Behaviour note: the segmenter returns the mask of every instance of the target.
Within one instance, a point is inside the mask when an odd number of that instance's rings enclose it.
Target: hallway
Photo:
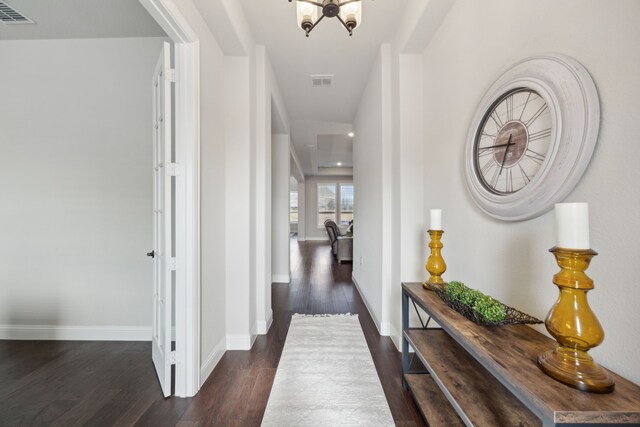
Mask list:
[[[179,420],[201,420],[212,425],[229,426],[258,426],[261,422],[291,319],[293,313],[315,314],[333,314],[350,312],[359,314],[361,324],[395,421],[398,426],[411,426],[422,425],[422,421],[411,399],[401,388],[401,357],[390,338],[380,336],[351,278],[352,264],[339,264],[333,259],[327,242],[301,242],[291,239],[291,260],[292,280],[290,284],[274,284],[272,290],[272,300],[274,315],[274,322],[266,336],[259,336],[251,351],[227,351],[184,415]]]
[[[266,336],[259,336],[250,351],[227,351],[196,397],[187,399],[174,398],[163,399],[149,355],[150,342],[0,341],[0,426],[31,425],[152,426],[260,426],[293,313],[318,314],[357,313],[393,416],[397,426],[423,425],[411,398],[401,388],[401,357],[390,338],[380,336],[351,278],[352,264],[339,264],[333,259],[327,242],[302,242],[291,239],[292,284],[274,284],[272,288],[274,322]]]

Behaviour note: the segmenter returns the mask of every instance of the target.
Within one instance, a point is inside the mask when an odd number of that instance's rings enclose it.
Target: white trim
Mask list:
[[[299,241],[329,241],[329,238],[327,237],[306,237],[305,239],[301,240],[299,238]]]
[[[390,324],[390,336],[392,340],[398,351],[402,352],[402,336],[396,329],[393,324]]]
[[[288,274],[276,274],[272,275],[272,283],[290,283],[290,275]]]
[[[176,86],[176,161],[181,167],[183,174],[176,177],[176,256],[177,260],[176,283],[176,322],[179,338],[176,342],[177,355],[176,372],[183,375],[176,374],[176,395],[186,397],[195,395],[199,388],[200,344],[200,213],[199,166],[200,161],[199,100],[199,43],[176,44],[176,67],[178,75]]]
[[[199,159],[200,145],[200,106],[199,46],[197,36],[175,4],[175,0],[138,0],[163,29],[175,44],[175,65],[176,72],[175,95],[175,143],[176,161],[180,172],[176,177],[176,210],[175,214],[176,232],[176,296],[175,300],[176,354],[175,395],[181,397],[195,396],[200,386],[200,268],[199,237],[200,227]]]
[[[260,335],[266,335],[268,332],[273,322],[273,314],[272,309],[266,322],[264,321],[258,321],[257,324],[257,334]]]
[[[271,112],[272,100],[267,73],[266,50],[264,46],[256,46],[254,55],[255,79],[254,91],[255,95],[255,106],[251,106],[255,112],[255,140],[253,149],[255,157],[253,182],[255,190],[254,214],[254,238],[255,272],[254,284],[255,288],[255,320],[260,321],[266,321],[267,301],[267,291],[270,287],[272,261],[271,256],[272,240],[271,219],[272,213],[271,202],[272,198],[271,189],[272,138],[271,121]],[[257,334],[257,324],[252,324],[251,335]]]
[[[197,42],[198,38],[178,9],[172,0],[138,0],[141,4],[160,26],[174,43],[188,43]]]
[[[227,350],[250,350],[252,345],[253,341],[255,341],[255,335],[245,334],[227,334],[226,339],[226,346]]]
[[[391,326],[390,322],[381,322],[380,329],[380,335],[383,336],[391,336]]]
[[[381,336],[389,336],[391,327],[390,322],[380,322],[371,308],[369,303],[361,289],[353,273],[352,274],[352,280],[356,287],[370,315],[373,320],[376,327],[378,331]]]
[[[54,326],[50,325],[0,325],[0,339],[5,340],[58,340],[81,341],[151,341],[151,327],[139,326],[80,326],[58,325]]]
[[[224,354],[226,350],[227,345],[226,341],[226,337],[223,337],[217,345],[213,349],[200,368],[200,387],[202,387],[205,382],[211,374],[217,365]]]
[[[382,180],[381,191],[382,201],[382,220],[380,232],[381,238],[381,267],[380,271],[381,291],[381,302],[380,315],[382,320],[381,327],[381,335],[389,337],[390,331],[391,306],[390,302],[393,298],[392,285],[394,281],[392,269],[394,265],[394,238],[393,229],[394,211],[393,207],[398,203],[394,196],[393,183],[395,178],[393,168],[393,147],[396,142],[394,138],[393,127],[393,107],[394,103],[392,83],[393,77],[391,48],[389,44],[383,44],[380,49],[382,89],[381,88],[382,110],[381,124],[382,128],[382,168],[381,172]]]

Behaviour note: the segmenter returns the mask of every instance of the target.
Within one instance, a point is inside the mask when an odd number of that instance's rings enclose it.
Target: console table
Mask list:
[[[585,393],[560,383],[543,373],[536,365],[536,356],[555,347],[555,341],[525,325],[511,325],[496,327],[482,327],[468,320],[447,306],[434,292],[424,289],[421,283],[402,283],[403,357],[403,386],[410,391],[418,407],[430,426],[519,426],[640,425],[640,387],[612,372],[616,384],[614,393],[607,394]],[[420,318],[421,328],[410,327],[409,316],[411,305],[421,308],[428,315],[427,319]],[[419,358],[427,371],[413,371],[413,357]],[[439,327],[429,329],[431,319],[438,323]],[[409,345],[416,353],[409,353]]]

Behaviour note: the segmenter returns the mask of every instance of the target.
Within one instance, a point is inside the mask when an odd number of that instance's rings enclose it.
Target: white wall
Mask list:
[[[390,335],[399,346],[401,335],[401,281],[424,281],[424,261],[423,184],[422,134],[421,55],[401,54],[397,43],[382,45],[361,101],[355,124],[356,136],[354,143],[354,180],[358,195],[356,202],[357,231],[364,229],[363,233],[354,232],[354,279],[382,335]]]
[[[254,237],[255,271],[253,291],[255,298],[255,305],[251,315],[251,335],[266,334],[273,320],[273,313],[271,305],[272,265],[272,198],[271,194],[272,188],[272,122],[278,123],[277,132],[287,136],[290,128],[288,116],[282,100],[270,61],[264,46],[255,46],[255,100],[253,104],[255,108],[255,163],[253,180],[255,187],[254,209],[255,213],[252,223],[255,227]]]
[[[636,163],[640,155],[638,114],[640,55],[637,43],[640,38],[640,2],[629,0],[610,2],[577,0],[524,2],[458,0],[424,52],[423,65],[424,93],[424,208],[443,208],[444,246],[443,254],[449,266],[444,278],[461,280],[539,318],[544,318],[557,296],[557,289],[550,280],[558,270],[553,256],[546,251],[554,245],[554,214],[550,212],[536,219],[518,223],[499,222],[481,213],[470,200],[464,183],[463,152],[469,123],[485,90],[504,69],[521,58],[543,52],[560,52],[574,57],[589,70],[598,88],[601,104],[601,125],[598,145],[587,172],[566,201],[590,202],[592,248],[601,254],[594,259],[587,273],[595,280],[595,290],[589,293],[590,304],[606,331],[605,343],[590,352],[597,361],[640,384],[637,356],[640,352],[640,318],[636,255],[640,252],[640,191],[636,183],[640,181],[640,170]]]
[[[250,90],[247,84],[250,76],[249,59],[245,57],[225,57],[225,92],[226,106],[225,110],[226,150],[225,154],[226,186],[225,202],[226,220],[223,224],[226,234],[225,240],[226,252],[226,320],[227,348],[232,349],[247,349],[251,344],[250,332],[249,305],[252,280],[251,262],[252,256],[251,247],[251,180],[252,176],[250,159],[251,153],[250,114]]]
[[[390,334],[399,347],[401,340],[401,293],[396,290],[402,281],[423,281],[425,277],[425,263],[427,256],[425,245],[426,229],[424,224],[423,205],[423,175],[425,167],[430,167],[423,162],[422,109],[422,55],[400,54],[396,52],[391,54],[392,83],[396,85],[394,89],[394,100],[392,104],[394,140],[392,147],[393,153],[392,246],[392,275],[389,285],[388,303],[389,309]]]
[[[271,251],[272,261],[272,281],[278,283],[290,283],[290,270],[289,217],[290,206],[289,202],[290,182],[290,164],[289,135],[273,135],[272,142],[272,169],[271,191],[272,201],[271,229],[272,233]]]
[[[162,38],[16,41],[0,41],[0,57],[5,58],[0,69],[0,156],[3,160],[0,176],[0,193],[3,197],[0,219],[3,243],[0,247],[0,338],[15,337],[15,325],[42,325],[54,329],[32,329],[33,338],[114,339],[150,339],[152,276],[152,261],[144,255],[153,248],[152,211],[152,187],[151,76],[161,48]]]
[[[303,213],[304,219],[304,227],[305,231],[304,236],[299,236],[299,240],[328,240],[328,236],[324,226],[318,228],[317,203],[317,183],[353,183],[353,176],[306,176],[304,182],[298,185],[304,185],[304,192],[303,199],[300,199],[300,190],[299,193],[299,204],[304,203],[305,208]],[[354,188],[354,199],[359,198],[358,188]],[[354,228],[360,226],[357,223]],[[353,218],[357,218],[355,214]]]
[[[227,125],[225,113],[227,108],[224,96],[226,86],[225,61],[221,48],[192,0],[181,0],[174,2],[199,39],[200,59],[200,214],[201,276],[200,303],[200,356],[201,370],[200,381],[204,382],[226,350],[226,327],[225,304],[227,291],[225,287],[227,254],[226,249],[225,223],[226,219],[226,176],[225,171],[226,157],[225,148]]]
[[[373,65],[354,123],[354,187],[357,192],[354,202],[354,236],[353,277],[364,299],[379,330],[383,321],[383,282],[382,278],[383,250],[383,177],[382,173],[383,155],[383,61],[381,51]]]
[[[272,86],[271,71],[265,47],[256,45],[255,52],[255,60],[256,64],[255,75],[256,88],[255,101],[252,106],[255,110],[255,162],[254,173],[255,197],[254,201],[255,211],[254,223],[255,227],[255,244],[252,248],[255,254],[255,269],[254,284],[252,288],[255,299],[255,306],[251,313],[251,335],[265,334],[271,315],[270,293],[272,277],[271,270],[271,191],[272,107]]]
[[[233,0],[193,0],[204,18],[209,29],[216,37],[224,54],[224,77],[219,80],[223,95],[217,99],[224,105],[223,114],[217,116],[223,122],[211,121],[223,129],[225,142],[224,165],[225,221],[218,224],[225,231],[224,246],[224,266],[225,281],[223,317],[225,316],[227,349],[249,349],[257,334],[266,333],[272,321],[271,302],[271,108],[273,102],[277,109],[284,128],[288,130],[288,119],[281,101],[265,48],[256,44],[240,4]]]

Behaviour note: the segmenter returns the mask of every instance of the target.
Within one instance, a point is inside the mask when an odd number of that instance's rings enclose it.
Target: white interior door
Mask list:
[[[165,398],[171,394],[171,366],[174,362],[174,354],[171,347],[172,303],[172,272],[174,263],[172,257],[172,193],[171,179],[175,174],[175,166],[172,162],[171,137],[171,88],[170,45],[165,42],[153,75],[153,108],[154,162],[154,249],[152,254],[154,265],[152,358]]]

